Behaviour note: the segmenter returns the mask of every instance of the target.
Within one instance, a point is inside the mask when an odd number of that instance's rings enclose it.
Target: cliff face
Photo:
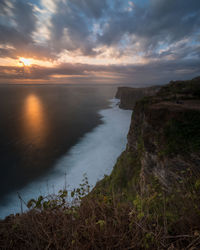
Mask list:
[[[146,97],[136,103],[133,111],[130,129],[127,137],[128,141],[126,149],[118,159],[111,175],[104,178],[97,186],[109,192],[109,191],[123,194],[139,208],[145,216],[149,216],[149,211],[157,209],[156,215],[160,214],[161,204],[164,204],[164,208],[169,215],[169,219],[174,225],[178,222],[177,218],[185,216],[184,218],[192,218],[195,224],[197,213],[196,209],[200,204],[200,100],[200,78],[196,78],[190,81],[181,81],[171,82],[167,85],[163,87],[153,96]],[[172,214],[176,215],[173,218]]]
[[[200,111],[200,101],[185,101],[181,104],[177,104],[172,102],[161,102],[153,104],[149,104],[145,106],[145,103],[138,103],[135,108],[130,129],[128,135],[127,151],[130,152],[137,153],[142,144],[141,167],[141,171],[147,183],[150,175],[156,177],[165,189],[168,190],[177,183],[184,178],[188,168],[194,172],[198,172],[200,164]]]
[[[125,109],[133,109],[135,105],[136,101],[146,96],[152,96],[154,95],[159,91],[160,87],[161,86],[152,86],[154,87],[139,88],[121,87],[119,87],[116,94],[116,98],[120,99],[120,102],[119,107]]]
[[[128,154],[130,158],[137,158],[137,164],[141,176],[140,185],[144,191],[146,185],[152,178],[156,178],[162,186],[162,188],[169,191],[185,178],[189,170],[196,173],[200,172],[200,82],[199,77],[189,81],[173,81],[162,87],[156,87],[140,89],[123,88],[119,88],[116,97],[121,99],[120,107],[131,109],[138,98],[145,95],[146,96],[135,104],[134,108],[128,138],[127,148],[122,157],[124,160],[124,154]],[[124,167],[124,172],[129,171],[127,177],[129,182],[134,176],[134,171],[137,167],[127,163]],[[116,186],[114,182],[113,180],[113,185]]]
[[[200,91],[200,79],[196,78],[191,81],[182,81],[172,82],[164,87],[153,97],[143,99],[136,104],[133,114],[130,128],[128,136],[127,152],[137,153],[142,143],[141,168],[145,182],[148,182],[148,177],[152,175],[157,178],[164,188],[168,190],[173,186],[184,178],[188,169],[196,173],[200,171],[200,101],[199,97]]]

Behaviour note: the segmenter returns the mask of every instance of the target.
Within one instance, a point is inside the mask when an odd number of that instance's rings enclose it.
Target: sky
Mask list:
[[[29,0],[0,0],[0,83],[62,83],[121,84],[149,85],[166,83],[171,80],[188,79],[200,75],[200,0]]]

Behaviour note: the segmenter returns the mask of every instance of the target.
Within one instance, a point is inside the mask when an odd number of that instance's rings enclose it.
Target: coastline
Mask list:
[[[80,139],[78,143],[71,148],[66,154],[58,160],[53,169],[47,176],[41,178],[36,181],[31,183],[24,188],[18,191],[22,198],[27,202],[32,198],[36,198],[40,195],[47,195],[52,193],[56,193],[66,185],[67,185],[67,189],[77,188],[81,182],[85,173],[86,173],[89,180],[90,185],[94,186],[98,180],[102,179],[104,175],[110,174],[117,158],[125,148],[127,142],[126,137],[130,124],[132,111],[128,110],[122,110],[116,104],[120,101],[116,99],[112,99],[110,102],[110,107],[102,110],[98,112],[101,117],[102,123],[86,134]],[[10,201],[4,206],[0,206],[0,218],[3,218],[8,215],[21,212],[20,201],[16,193],[12,193],[8,198]],[[96,164],[97,167],[92,167]],[[25,210],[24,205],[22,210]]]
[[[195,135],[200,135],[200,111],[196,107],[199,103],[200,91],[199,78],[195,78],[189,81],[181,81],[171,82],[163,87],[155,96],[146,97],[137,102],[134,108],[134,114],[131,118],[131,124],[128,132],[126,149],[122,152],[114,166],[112,172],[97,183],[91,192],[89,192],[87,179],[82,185],[68,193],[64,188],[58,194],[52,197],[39,197],[35,200],[31,200],[28,205],[31,209],[27,212],[15,216],[11,215],[0,221],[2,242],[3,246],[28,246],[30,241],[40,242],[39,246],[43,248],[52,246],[52,248],[67,249],[112,249],[116,248],[121,249],[182,249],[199,248],[200,243],[199,232],[199,223],[200,219],[199,210],[200,199],[199,192],[200,188],[199,167],[200,137]],[[44,238],[44,231],[48,238]],[[68,202],[71,196],[72,202]]]

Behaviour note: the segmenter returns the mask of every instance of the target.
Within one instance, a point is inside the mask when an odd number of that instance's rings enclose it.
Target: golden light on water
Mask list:
[[[25,136],[28,138],[32,145],[38,146],[42,144],[43,144],[45,137],[46,133],[45,116],[44,111],[43,113],[43,108],[42,104],[40,100],[36,95],[32,94],[27,97],[25,101],[24,120]]]

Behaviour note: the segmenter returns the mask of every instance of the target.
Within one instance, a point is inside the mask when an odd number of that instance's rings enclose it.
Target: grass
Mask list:
[[[39,204],[28,212],[20,215],[7,217],[6,220],[0,222],[0,248],[21,250],[26,249],[199,249],[200,245],[200,214],[199,207],[194,209],[194,204],[199,204],[199,199],[193,191],[199,188],[199,179],[196,184],[191,193],[187,192],[176,192],[171,196],[164,192],[156,179],[152,179],[152,183],[148,188],[148,192],[142,194],[138,188],[137,192],[130,201],[125,201],[122,193],[102,194],[98,194],[92,193],[88,196],[78,198],[80,192],[75,189],[74,199],[81,201],[80,205],[70,206],[66,203],[60,204],[61,193],[54,197],[53,202],[54,206],[43,206],[45,199]]]

